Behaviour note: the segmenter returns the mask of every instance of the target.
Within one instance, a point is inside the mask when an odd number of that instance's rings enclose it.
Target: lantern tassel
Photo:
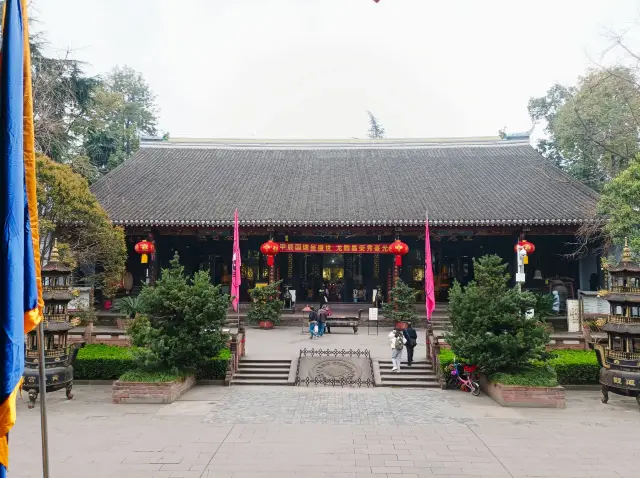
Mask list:
[[[270,255],[268,256],[267,257],[267,264],[270,268],[271,267],[274,265],[274,257]]]
[[[399,267],[402,265],[402,256],[400,255],[396,255],[395,258],[395,265]]]
[[[141,257],[141,263],[144,264],[148,263],[148,255],[146,254],[142,254]]]

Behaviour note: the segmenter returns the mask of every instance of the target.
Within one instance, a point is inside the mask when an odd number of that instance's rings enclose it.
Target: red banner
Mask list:
[[[371,244],[334,244],[300,243],[280,242],[279,247],[280,253],[294,253],[298,252],[309,253],[337,253],[380,254],[389,254],[389,245]]]

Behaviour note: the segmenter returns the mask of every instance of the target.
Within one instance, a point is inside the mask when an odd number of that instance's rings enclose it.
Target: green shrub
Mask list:
[[[176,252],[170,263],[170,267],[162,270],[161,277],[154,286],[144,286],[139,295],[142,313],[149,320],[139,319],[129,328],[134,344],[144,345],[145,349],[135,352],[134,357],[138,368],[146,370],[170,370],[175,373],[182,371],[195,371],[201,366],[225,348],[228,338],[222,331],[225,326],[230,299],[229,295],[222,293],[220,285],[212,286],[208,272],[199,270],[191,277],[187,276]]]
[[[448,370],[449,365],[453,362],[455,355],[450,349],[442,348],[439,354],[439,359],[441,371],[446,377],[449,373],[449,368]]]
[[[185,376],[184,374],[165,371],[148,371],[136,369],[123,373],[120,377],[120,381],[129,382],[149,382],[151,383],[168,382],[183,380]]]
[[[133,355],[130,348],[105,345],[93,344],[80,349],[77,357],[73,364],[74,370],[74,378],[80,380],[115,380],[127,371],[134,367],[133,360]]]
[[[490,381],[496,383],[507,385],[534,387],[553,387],[558,386],[558,379],[555,371],[551,366],[537,365],[531,365],[530,367],[521,369],[511,372],[501,372],[495,373],[490,376]]]
[[[558,382],[563,385],[599,384],[599,379],[600,367],[594,352],[586,350],[557,350],[552,353],[552,357],[547,363],[554,368],[557,374]]]
[[[283,305],[283,301],[279,300],[280,291],[279,289],[282,281],[278,281],[267,285],[263,287],[258,287],[249,290],[249,294],[252,301],[251,306],[247,313],[247,318],[250,323],[256,324],[262,321],[270,321],[276,326],[279,322]]]
[[[381,314],[386,318],[395,322],[411,322],[416,323],[418,319],[415,309],[415,304],[418,293],[409,285],[398,279],[396,284],[391,291],[391,300],[383,304],[381,308]]]
[[[229,362],[231,358],[231,353],[229,349],[223,349],[218,355],[218,356],[200,365],[196,373],[196,378],[199,380],[220,380],[225,378]]]
[[[545,310],[537,311],[534,318],[527,318],[527,311],[544,302],[529,292],[521,292],[516,288],[509,287],[510,276],[507,271],[507,266],[499,256],[487,255],[473,261],[475,278],[463,289],[457,281],[449,291],[449,316],[452,329],[445,334],[445,339],[456,355],[463,357],[470,363],[477,365],[483,373],[490,374],[518,370],[525,367],[533,360],[542,358],[549,340],[549,333],[540,321],[544,319]]]

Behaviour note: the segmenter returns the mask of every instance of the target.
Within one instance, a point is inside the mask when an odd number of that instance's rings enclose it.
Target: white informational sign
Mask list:
[[[583,310],[585,314],[609,314],[610,310],[610,305],[608,301],[600,297],[596,296],[586,296],[582,298],[583,304]]]
[[[378,308],[369,308],[369,312],[368,317],[369,317],[369,321],[378,321]]]
[[[568,299],[566,302],[567,314],[568,332],[580,332],[580,318],[579,301],[574,299]]]
[[[528,309],[525,314],[525,317],[528,319],[533,319],[535,314],[534,311],[534,309]]]
[[[516,282],[519,283],[523,283],[527,280],[526,279],[525,273],[516,273]]]
[[[74,297],[68,304],[68,311],[72,312],[89,310],[91,306],[91,295],[92,287],[76,287],[70,289]]]

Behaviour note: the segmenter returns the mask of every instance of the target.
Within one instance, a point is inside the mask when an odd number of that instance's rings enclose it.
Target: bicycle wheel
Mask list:
[[[469,391],[474,396],[479,396],[480,392],[480,388],[478,383],[474,381],[475,382],[471,382],[471,386],[472,386]]]

